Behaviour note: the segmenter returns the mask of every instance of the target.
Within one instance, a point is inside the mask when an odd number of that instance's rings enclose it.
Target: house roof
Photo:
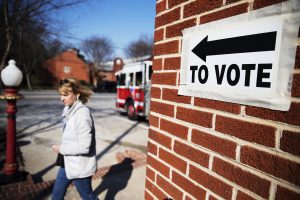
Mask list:
[[[146,55],[146,56],[135,58],[133,58],[123,59],[123,63],[126,64],[128,64],[142,61],[151,60],[152,58],[152,56],[150,55]],[[100,63],[100,66],[96,66],[97,69],[99,70],[108,71],[112,71],[113,69],[114,61],[107,61],[109,62]]]

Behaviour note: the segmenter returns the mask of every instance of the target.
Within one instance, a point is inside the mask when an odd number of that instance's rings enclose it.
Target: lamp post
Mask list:
[[[16,117],[17,109],[16,104],[17,100],[23,98],[23,95],[18,93],[18,87],[21,82],[23,77],[22,72],[18,69],[14,60],[10,60],[9,65],[4,68],[1,73],[1,77],[3,82],[6,87],[3,95],[0,95],[0,99],[3,99],[7,101],[6,111],[7,113],[7,130],[6,137],[7,135],[6,144],[6,158],[3,171],[5,175],[15,175],[18,171],[18,166],[16,158]]]

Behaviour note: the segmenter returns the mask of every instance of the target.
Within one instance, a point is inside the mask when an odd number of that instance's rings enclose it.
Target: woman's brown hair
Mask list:
[[[85,86],[84,86],[76,79],[72,77],[70,77],[59,81],[57,88],[57,91],[60,93],[68,93],[72,92],[75,94],[81,94],[79,95],[79,99],[83,104],[87,103],[87,102],[89,98],[92,94],[93,93],[90,89]]]

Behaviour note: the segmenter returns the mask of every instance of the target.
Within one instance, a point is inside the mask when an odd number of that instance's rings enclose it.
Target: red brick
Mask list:
[[[275,133],[276,129],[275,128],[270,126],[262,125],[255,123],[247,122],[240,120],[230,118],[217,115],[216,120],[216,125],[215,130],[225,134],[231,135],[250,142],[254,142],[260,144],[271,147],[275,147]]]
[[[256,199],[240,191],[238,191],[237,195],[236,200],[256,200]]]
[[[165,11],[167,7],[166,8],[167,4],[166,5],[167,1],[165,0],[162,1],[156,4],[156,15],[163,11]]]
[[[177,40],[174,41],[166,42],[165,43],[155,44],[154,49],[154,56],[164,55],[169,54],[178,53],[179,51],[179,41]]]
[[[190,196],[186,195],[184,200],[193,200]]]
[[[268,6],[276,4],[287,0],[254,0],[253,4],[253,8],[254,10],[257,9]]]
[[[161,89],[157,87],[151,87],[151,98],[153,98],[160,99],[161,97]]]
[[[165,199],[167,198],[167,194],[166,194],[153,184],[148,180],[146,180],[146,189],[147,189],[154,195],[159,199]]]
[[[198,164],[207,168],[208,168],[209,160],[209,155],[199,150],[185,144],[178,141],[175,141],[174,147],[174,151],[180,155],[192,161],[197,163]]]
[[[286,188],[279,186],[277,186],[276,197],[275,195],[275,200],[285,200],[283,199],[290,200],[299,200],[300,198],[300,193],[297,193]]]
[[[149,168],[146,168],[146,177],[153,181],[154,183],[155,181],[155,172]]]
[[[199,169],[192,165],[190,165],[190,171],[189,176],[194,180],[205,187],[209,189],[215,193],[225,198],[226,199],[231,199],[232,191],[232,187],[229,185],[220,180],[213,176]]]
[[[266,180],[254,175],[249,172],[245,171],[240,168],[236,166],[226,162],[220,159],[215,157],[213,163],[213,171],[214,171],[220,175],[233,182],[265,198],[267,198],[269,195],[270,182]]]
[[[54,78],[57,80],[61,80],[71,76],[72,77],[76,78],[78,80],[85,80],[88,84],[90,80],[89,77],[89,66],[84,60],[79,57],[78,51],[74,50],[68,50],[56,56],[49,59],[43,63],[43,66],[48,69],[52,76]],[[64,66],[69,66],[70,68],[70,73],[65,74],[64,70]]]
[[[184,173],[185,173],[187,169],[187,165],[186,161],[185,161],[169,152],[166,151],[160,148],[159,151],[159,158],[163,160],[175,168]]]
[[[184,6],[184,18],[195,15],[202,13],[206,11],[209,11],[222,6],[223,2],[223,0],[198,0],[193,2],[192,2]]]
[[[150,128],[149,131],[149,135],[148,137],[153,140],[162,145],[170,149],[171,147],[171,142],[172,142],[170,137],[166,136],[163,134],[153,130],[153,129]]]
[[[158,128],[159,126],[159,118],[151,114],[149,116],[149,123],[150,125]]]
[[[243,3],[245,4],[242,4],[235,6],[222,10],[212,13],[205,15],[200,17],[200,24],[202,24],[218,20],[237,15],[244,13],[246,13],[248,9],[248,3]]]
[[[160,129],[165,131],[175,136],[183,139],[187,139],[188,131],[188,127],[174,123],[164,119],[161,119]]]
[[[161,70],[162,68],[162,59],[153,59],[153,70]]]
[[[149,193],[146,191],[145,192],[145,197],[144,195],[145,200],[155,200],[153,196]]]
[[[155,28],[157,28],[164,25],[168,24],[180,19],[180,8],[178,8],[173,10],[172,10],[162,15],[156,17],[155,22]]]
[[[173,25],[167,26],[166,31],[166,38],[170,38],[178,36],[182,36],[182,31],[183,29],[191,27],[196,26],[196,18],[192,18],[194,19],[190,19],[183,22],[178,23]]]
[[[171,101],[179,103],[190,104],[191,100],[191,97],[188,96],[178,95],[178,90],[176,89],[170,89],[166,88],[164,89],[163,90],[162,95],[162,99],[165,100]]]
[[[214,116],[210,113],[205,112],[191,109],[184,108],[182,107],[178,107],[177,109],[176,118],[187,122],[195,124],[201,126],[209,128],[213,127],[212,126],[212,116]]]
[[[237,144],[228,140],[221,138],[205,133],[205,132],[193,129],[192,131],[192,135],[191,140],[193,143],[197,144],[209,149],[222,155],[222,156],[226,156],[230,158],[235,159],[236,155],[236,150]]]
[[[211,195],[208,197],[208,200],[218,200],[218,199]]]
[[[206,193],[206,191],[201,188],[193,183],[187,178],[184,177],[177,173],[178,172],[173,171],[172,174],[172,182],[173,182],[181,188],[193,196],[194,198],[199,199],[205,199]]]
[[[283,131],[282,136],[280,140],[280,149],[282,150],[298,156],[300,156],[300,132],[296,133],[298,132],[287,131]]]
[[[291,94],[293,97],[300,97],[300,74],[294,74],[293,79]]]
[[[226,0],[226,5],[233,3],[235,3],[239,1],[242,1],[240,0]]]
[[[174,198],[172,199],[182,199],[183,197],[183,193],[170,183],[160,176],[158,174],[157,180],[156,182],[159,187],[161,188],[172,197]]]
[[[148,164],[156,170],[162,174],[166,177],[169,178],[170,172],[170,171],[169,167],[164,164],[153,157],[148,155],[147,158],[147,164]]]
[[[154,73],[152,76],[152,84],[169,85],[176,86],[176,82],[177,74],[176,72],[171,72],[169,73]]]
[[[169,9],[170,8],[172,8],[184,2],[186,2],[186,0],[168,0]]]
[[[255,107],[249,106],[246,107],[245,111],[247,115],[275,121],[277,121],[293,125],[295,125],[299,126],[300,124],[300,111],[299,113],[300,107],[300,103],[298,103],[292,102],[290,107],[289,111],[280,111],[272,110],[264,108]]]
[[[295,61],[295,69],[300,69],[300,46],[297,46],[296,54]],[[300,36],[300,31],[298,33]]]
[[[154,42],[156,42],[160,41],[164,39],[164,29],[158,29],[160,30],[156,30],[154,33]]]
[[[174,106],[172,105],[170,105],[158,102],[151,101],[150,105],[151,109],[151,111],[165,115],[172,117],[174,116]]]
[[[157,146],[149,141],[148,142],[147,152],[153,154],[153,155],[157,155],[158,148],[157,147]]]
[[[194,105],[196,106],[208,108],[212,109],[219,110],[236,114],[239,114],[241,109],[239,104],[237,104],[215,100],[200,98],[195,98]]]
[[[180,69],[180,65],[181,59],[180,57],[172,57],[170,58],[165,58],[164,65],[164,70],[176,70]]]
[[[241,162],[252,167],[269,174],[285,180],[296,185],[300,186],[300,164],[268,153],[252,148],[248,146],[243,146],[241,150]]]

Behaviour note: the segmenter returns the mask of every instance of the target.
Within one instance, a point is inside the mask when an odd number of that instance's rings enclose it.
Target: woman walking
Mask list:
[[[67,78],[59,82],[57,90],[60,95],[60,99],[65,106],[62,116],[63,120],[63,131],[61,144],[53,145],[52,148],[54,152],[58,153],[57,163],[60,167],[55,182],[52,194],[52,200],[63,200],[68,187],[72,181],[83,200],[91,200],[98,199],[93,192],[91,184],[91,178],[97,169],[96,162],[96,158],[95,129],[93,120],[89,108],[85,105],[93,91],[81,85],[79,81],[73,78]]]

